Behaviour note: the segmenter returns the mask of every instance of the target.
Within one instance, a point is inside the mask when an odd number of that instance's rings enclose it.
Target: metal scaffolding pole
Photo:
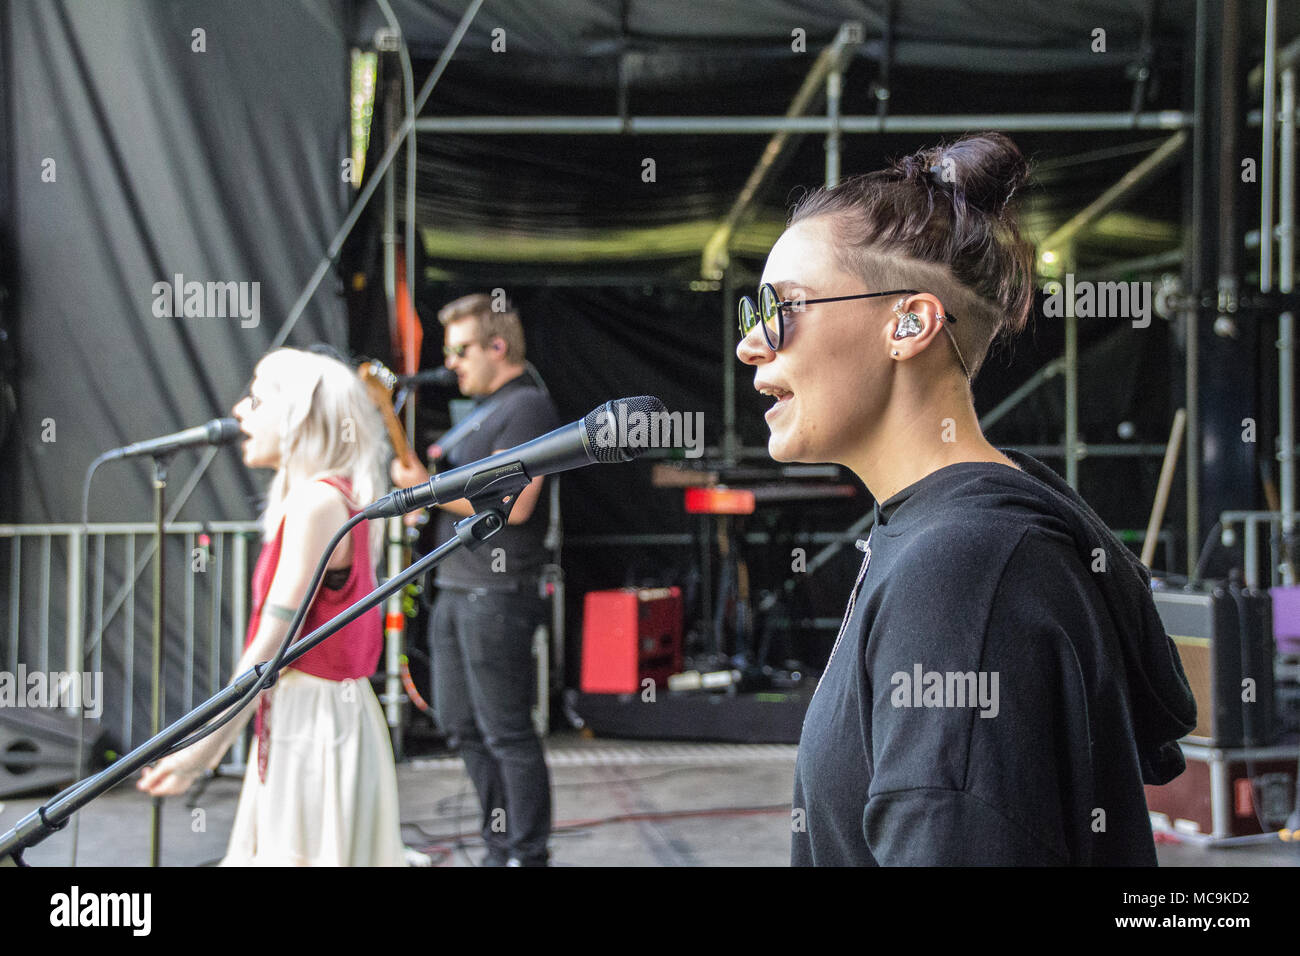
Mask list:
[[[763,187],[773,174],[779,160],[790,144],[792,134],[778,130],[771,137],[745,184],[723,221],[705,243],[701,261],[701,273],[705,278],[722,280],[723,296],[723,350],[724,364],[723,387],[724,431],[722,439],[725,460],[734,464],[740,444],[736,430],[736,377],[734,363],[729,359],[736,349],[735,306],[736,297],[734,272],[730,267],[729,245],[736,229],[752,209]],[[837,78],[852,47],[862,41],[861,23],[844,23],[829,46],[820,53],[790,104],[785,119],[796,119],[811,108],[822,83],[827,82],[828,108],[837,116],[839,107],[838,82],[835,86],[834,104],[829,101],[833,77]],[[838,137],[835,164],[838,170]],[[828,171],[831,162],[828,142]]]
[[[383,176],[383,223],[382,238],[384,287],[390,325],[390,340],[395,332],[396,326],[396,267],[395,244],[395,194],[396,186],[392,168]],[[391,89],[387,93],[388,102],[385,109],[385,121],[386,139],[391,149],[395,139],[395,111],[392,107],[394,98]]]
[[[826,81],[827,117],[832,123],[826,138],[825,147],[825,186],[832,187],[838,184],[840,179],[841,159],[841,131],[839,125],[842,92],[843,72],[837,66],[828,75]]]
[[[1276,118],[1275,96],[1276,80],[1276,0],[1267,0],[1265,14],[1265,37],[1261,159],[1260,168],[1261,202],[1260,255],[1260,288],[1262,292],[1272,291],[1273,254],[1274,151]]]
[[[406,149],[406,167],[404,209],[404,281],[412,312],[414,311],[414,265],[416,193],[417,136],[408,134],[404,136]],[[401,67],[404,115],[404,128],[416,117],[414,77],[408,46],[404,35],[388,0],[378,0],[379,6],[395,38]],[[415,326],[411,322],[403,332],[404,367],[399,370],[405,374],[413,374],[419,369],[411,363],[415,345]],[[404,411],[407,436],[414,436],[416,402],[409,402]],[[385,184],[386,214],[392,215],[391,203],[393,187],[391,170]],[[391,220],[384,223],[390,234],[386,238],[386,256],[392,252]],[[393,306],[395,301],[394,290],[388,287],[390,315],[394,315]],[[390,131],[390,144],[393,136],[391,117],[388,124]],[[418,366],[418,355],[414,362]]]
[[[1016,389],[994,408],[980,418],[981,431],[987,432],[998,421],[1021,403],[1040,386],[1050,378],[1062,373],[1065,366],[1065,358],[1059,358],[1051,361],[1039,369],[1024,383]]]
[[[734,269],[728,268],[724,274],[722,282],[723,334],[723,403],[724,431],[722,440],[724,461],[729,466],[738,463],[740,444],[737,428],[737,414],[736,403],[737,375],[736,362],[733,358],[738,343],[737,304]]]
[[[1180,265],[1186,257],[1185,250],[1182,247],[1165,252],[1131,259],[1112,262],[1099,267],[1075,273],[1076,280],[1100,281],[1111,279],[1118,279],[1135,274],[1149,274]]]
[[[735,231],[753,207],[762,189],[773,174],[779,160],[790,144],[791,134],[800,131],[782,128],[774,130],[760,157],[723,221],[705,243],[701,266],[702,277],[720,280],[729,262],[728,248]],[[833,125],[825,118],[802,117],[814,104],[823,82],[828,82],[829,75],[840,69],[852,46],[861,42],[862,28],[859,23],[846,23],[841,27],[832,43],[820,53],[780,122],[794,123],[804,119],[815,119],[827,126],[825,131],[830,132]],[[648,117],[639,119],[630,118],[626,121],[629,132],[650,132],[636,127],[649,121],[665,119],[672,123],[673,118]],[[657,130],[666,133],[672,129]]]
[[[1064,437],[1066,481],[1071,488],[1078,490],[1079,441],[1078,436],[1078,322],[1073,302],[1067,299],[1064,356],[1065,433]],[[1061,260],[1069,271],[1074,266],[1073,249],[1066,249]]]
[[[1271,289],[1273,273],[1272,242],[1277,241],[1278,291],[1286,295],[1294,290],[1296,134],[1296,70],[1300,65],[1300,38],[1277,50],[1276,0],[1268,0],[1265,11],[1265,57],[1249,74],[1249,91],[1262,94],[1263,103],[1257,119],[1262,128],[1261,187],[1261,229],[1247,233],[1246,248],[1260,248],[1260,287],[1265,293]],[[1278,338],[1278,429],[1276,458],[1280,466],[1279,491],[1284,541],[1294,532],[1295,493],[1294,316],[1289,311],[1279,315]],[[1293,585],[1296,579],[1294,563],[1286,551],[1279,569],[1284,584]],[[1273,228],[1275,180],[1276,173],[1277,227]],[[1274,101],[1280,76],[1280,106]],[[1280,124],[1280,140],[1275,147],[1275,135]],[[1255,110],[1248,116],[1253,125]],[[1274,169],[1275,148],[1278,161]]]
[[[1187,141],[1187,134],[1180,129],[1099,196],[1047,237],[1040,245],[1041,251],[1054,251],[1067,273],[1073,269],[1074,259],[1070,246],[1079,235],[1109,211],[1123,203],[1180,156]],[[1078,436],[1079,383],[1078,368],[1078,325],[1072,301],[1066,301],[1064,371],[1066,480],[1071,487],[1077,489],[1080,452]]]
[[[996,128],[1010,132],[1043,131],[1131,131],[1135,129],[1177,130],[1192,127],[1192,114],[1177,110],[1132,112],[937,115],[843,116],[834,121],[825,116],[792,117],[788,116],[647,116],[637,117],[599,116],[452,116],[422,117],[415,122],[416,131],[449,134],[522,134],[599,135],[652,134],[700,135],[721,134],[827,134],[836,125],[842,133],[932,133],[963,132],[977,128]]]
[[[1281,102],[1283,113],[1281,124],[1279,202],[1279,290],[1286,295],[1294,290],[1296,138],[1296,76],[1294,67],[1288,67],[1281,74]],[[1279,354],[1279,430],[1277,456],[1280,464],[1280,506],[1285,518],[1283,522],[1284,542],[1295,528],[1291,515],[1296,511],[1295,488],[1294,329],[1294,314],[1288,310],[1280,315],[1277,346]],[[1287,585],[1295,584],[1295,569],[1288,550],[1283,570],[1283,580]]]
[[[1049,235],[1040,245],[1041,249],[1055,251],[1067,246],[1083,231],[1111,210],[1119,206],[1168,166],[1179,159],[1188,140],[1187,132],[1179,130],[1082,210]]]
[[[1205,99],[1208,68],[1207,57],[1206,0],[1197,0],[1194,27],[1194,67],[1193,90],[1195,123],[1193,133],[1191,233],[1189,248],[1189,288],[1198,293],[1203,279],[1202,263],[1204,238],[1199,234],[1205,218],[1204,186],[1208,151],[1206,123],[1209,115]],[[1199,317],[1197,304],[1191,303],[1184,308],[1186,437],[1185,446],[1187,574],[1195,577],[1200,538],[1199,502],[1200,462],[1200,416],[1198,364],[1199,360]]]

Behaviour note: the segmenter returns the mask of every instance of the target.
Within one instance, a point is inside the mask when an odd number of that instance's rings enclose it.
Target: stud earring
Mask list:
[[[896,357],[900,354],[898,350],[893,350],[892,355]]]

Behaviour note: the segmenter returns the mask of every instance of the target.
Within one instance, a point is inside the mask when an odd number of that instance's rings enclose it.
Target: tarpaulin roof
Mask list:
[[[1063,69],[1100,68],[1096,55],[1090,52],[1091,30],[1107,29],[1111,52],[1137,52],[1149,0],[1069,0],[1046,3],[1033,0],[823,0],[516,0],[486,3],[472,23],[461,46],[467,54],[492,53],[494,31],[503,30],[510,51],[552,59],[612,59],[624,51],[638,50],[662,57],[697,55],[714,58],[726,53],[787,55],[792,30],[805,30],[810,48],[830,41],[843,22],[862,22],[866,34],[862,57],[878,57],[883,33],[892,16],[899,65],[944,66],[1000,72],[1050,73]],[[464,0],[393,0],[392,7],[413,52],[426,55],[439,53],[469,4]],[[1166,38],[1184,35],[1192,29],[1195,0],[1163,0],[1155,5],[1157,35]],[[386,22],[378,6],[363,4],[358,6],[353,42],[364,46]],[[1295,11],[1282,11],[1283,24],[1295,21]],[[675,71],[660,69],[665,78]]]
[[[1148,69],[1141,110],[1187,110],[1195,0],[1089,0],[1053,4],[986,0],[754,2],[540,0],[483,4],[421,116],[778,116],[784,113],[816,57],[846,21],[862,24],[861,43],[853,45],[844,76],[843,115],[875,116],[883,77],[887,78],[889,116],[1122,112],[1132,110],[1139,69]],[[688,279],[696,275],[703,242],[732,205],[768,139],[754,134],[543,135],[427,132],[419,136],[417,220],[431,264],[459,275],[475,275],[480,262],[516,277],[544,275],[547,263],[585,263],[579,272],[599,271],[600,264],[637,262]],[[1170,134],[1164,130],[1020,131],[1012,136],[1038,164],[1039,176],[1022,204],[1022,223],[1031,237],[1040,238],[1112,184]],[[1177,164],[1140,196],[1140,212],[1104,220],[1075,249],[1080,266],[1177,247],[1181,202]],[[751,229],[738,232],[733,249],[756,264],[774,240],[797,189],[823,180],[823,135],[796,136],[789,160],[759,197]],[[469,4],[439,0],[397,0],[392,7],[414,58],[418,88]],[[879,167],[885,160],[958,133],[845,133],[842,166],[845,174]],[[385,18],[372,3],[356,7],[352,42],[369,47]],[[1246,29],[1243,62],[1252,66],[1261,56],[1261,16]],[[1300,8],[1283,4],[1278,33],[1284,40],[1300,31]],[[654,182],[643,178],[646,159],[654,159]],[[998,127],[998,122],[975,122],[971,128]]]

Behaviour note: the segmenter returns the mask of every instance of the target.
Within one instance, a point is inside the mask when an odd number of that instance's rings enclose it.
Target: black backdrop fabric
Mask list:
[[[653,394],[662,398],[670,409],[703,416],[705,445],[716,449],[723,436],[723,362],[736,362],[737,430],[742,447],[764,448],[768,432],[762,416],[768,404],[753,388],[754,370],[723,353],[722,293],[665,286],[625,284],[600,287],[555,287],[518,281],[501,285],[521,312],[529,357],[546,383],[564,422],[576,420],[610,397]],[[653,487],[649,461],[589,467],[563,476],[561,501],[566,542],[563,562],[568,590],[567,676],[574,685],[581,645],[582,597],[587,591],[626,586],[684,586],[688,591],[687,624],[703,636],[711,624],[699,618],[698,544],[616,544],[597,541],[625,534],[713,534],[713,528],[685,512],[682,490]],[[1168,331],[1158,326],[1150,334],[1104,322],[1080,322],[1080,374],[1085,381],[1106,383],[1081,395],[1080,436],[1087,442],[1117,442],[1116,424],[1133,421],[1137,434],[1159,442],[1166,420]],[[750,547],[747,554],[753,594],[782,589],[789,580],[796,581],[796,606],[782,611],[838,620],[861,555],[847,545],[815,575],[791,574],[792,547],[804,547],[809,558],[821,548],[793,535],[814,532],[841,533],[870,510],[871,498],[852,475],[842,469],[842,480],[859,488],[855,498],[762,507],[746,524],[749,530],[769,533],[768,543]],[[1114,528],[1144,528],[1158,477],[1159,459],[1123,458],[1081,468],[1081,491],[1089,501],[1103,502],[1103,514]],[[1014,344],[1003,346],[988,360],[975,385],[976,408],[987,411],[1064,349],[1061,324],[1038,318]],[[1058,443],[1063,413],[1058,378],[1006,416],[987,434],[998,446]],[[453,390],[422,390],[416,448],[422,451],[447,425],[447,402]],[[808,665],[819,666],[828,655],[835,631],[792,628],[788,651]],[[426,317],[450,299],[491,286],[432,282],[416,300]],[[441,337],[426,327],[423,365],[439,362]],[[751,466],[774,465],[760,456],[745,462]],[[421,543],[426,551],[437,543],[427,533]],[[423,654],[423,639],[416,637],[413,654]]]
[[[12,111],[4,134],[12,199],[19,375],[19,415],[7,447],[4,500],[7,517],[26,523],[78,521],[82,474],[98,452],[228,414],[342,220],[350,190],[339,171],[347,150],[348,53],[342,5],[318,0],[142,3],[125,0],[66,2],[4,4],[6,88]],[[259,313],[254,318],[156,316],[154,286],[180,274],[184,281],[258,283]],[[260,482],[239,464],[237,451],[223,450],[177,517],[182,520],[253,519]],[[151,521],[150,467],[146,458],[102,467],[90,503],[91,521]],[[347,343],[347,319],[333,277],[325,280],[286,344]],[[138,674],[148,675],[149,570],[140,577],[133,653]],[[62,647],[65,548],[57,538],[52,562],[50,631]],[[180,592],[191,558],[176,551],[169,562],[168,634],[181,634]],[[127,653],[121,616],[105,639],[105,686],[120,687]],[[171,501],[200,460],[196,451],[176,455],[169,475]],[[168,640],[168,697],[181,700],[182,662],[177,640]],[[35,608],[39,564],[24,559],[23,608]],[[23,613],[23,658],[35,662],[36,613]],[[124,556],[109,554],[107,592],[113,595],[124,574]],[[148,689],[137,679],[135,728],[144,728]],[[123,716],[110,708],[104,717],[115,728]],[[206,687],[210,679],[200,658],[198,684]]]

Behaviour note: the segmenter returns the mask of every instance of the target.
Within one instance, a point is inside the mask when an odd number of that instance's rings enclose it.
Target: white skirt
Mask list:
[[[221,866],[406,866],[400,834],[395,765],[387,726],[368,680],[330,681],[291,668],[282,671],[273,692],[269,718],[269,753],[265,783],[258,776],[258,744],[255,734],[226,857]]]

